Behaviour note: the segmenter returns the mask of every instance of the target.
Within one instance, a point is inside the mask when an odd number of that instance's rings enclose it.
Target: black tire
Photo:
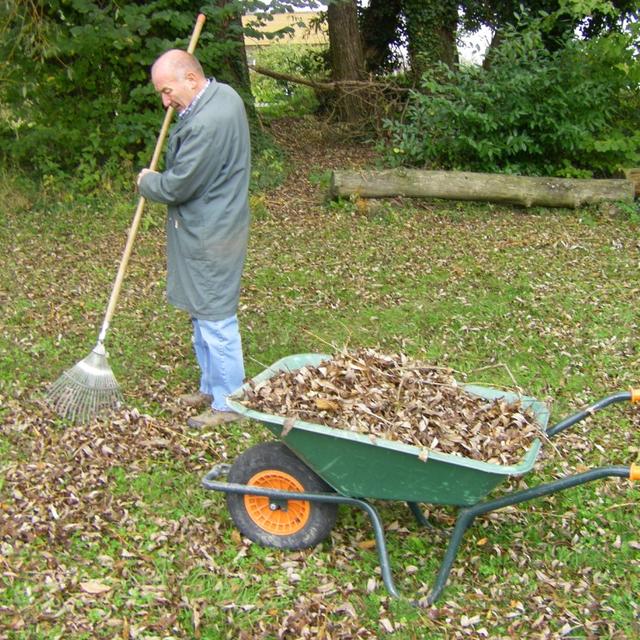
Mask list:
[[[306,501],[291,501],[278,505],[268,498],[239,494],[227,493],[226,498],[230,514],[239,531],[246,537],[263,546],[294,550],[304,549],[317,545],[329,535],[337,517],[337,504]],[[238,457],[228,473],[227,480],[232,483],[311,493],[332,492],[332,488],[306,465],[281,442],[267,442],[252,447]]]

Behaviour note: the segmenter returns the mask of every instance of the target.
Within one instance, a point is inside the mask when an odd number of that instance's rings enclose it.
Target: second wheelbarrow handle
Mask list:
[[[633,403],[640,403],[640,389],[633,389],[626,392],[619,392],[604,398],[594,403],[588,407],[560,421],[546,430],[546,435],[550,437],[583,420],[598,411],[612,404],[625,401],[629,401]]]
[[[617,477],[636,481],[640,480],[640,466],[634,464],[629,467],[623,466],[600,467],[578,474],[564,477],[523,490],[506,494],[501,497],[464,508],[459,510],[454,529],[451,536],[432,589],[425,604],[431,605],[439,598],[445,586],[458,549],[465,533],[477,517],[509,506],[513,506],[534,499],[550,495],[594,481],[612,477]]]

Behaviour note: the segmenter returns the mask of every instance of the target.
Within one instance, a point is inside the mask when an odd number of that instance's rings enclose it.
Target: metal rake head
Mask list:
[[[58,380],[53,383],[46,393],[46,400],[59,415],[75,423],[86,423],[92,418],[106,411],[117,408],[122,404],[123,398],[117,382],[107,362],[107,356],[103,344],[99,343],[88,356],[74,366],[63,373]]]

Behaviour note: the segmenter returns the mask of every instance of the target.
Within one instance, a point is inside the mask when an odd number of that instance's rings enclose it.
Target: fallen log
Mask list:
[[[630,168],[624,170],[625,178],[630,181],[634,184],[635,192],[635,197],[640,197],[640,168]]]
[[[418,170],[414,169],[395,169],[378,171],[363,171],[339,170],[332,173],[330,188],[331,198],[355,196],[363,198],[403,197],[434,198],[505,203],[520,205],[527,207],[535,206],[576,208],[584,205],[610,201],[632,202],[634,197],[634,183],[624,179],[574,179],[518,176],[467,172]]]

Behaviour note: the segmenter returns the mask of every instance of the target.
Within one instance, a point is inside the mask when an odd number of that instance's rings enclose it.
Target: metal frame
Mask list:
[[[495,499],[477,503],[473,506],[459,509],[457,519],[431,590],[425,601],[427,605],[433,604],[442,594],[464,535],[478,516],[594,481],[610,477],[631,478],[633,468],[629,466],[611,466],[597,468],[578,474],[565,477]],[[373,527],[382,579],[389,594],[395,598],[401,597],[393,580],[382,520],[375,507],[365,500],[332,493],[318,493],[292,492],[253,487],[248,485],[224,482],[218,479],[227,474],[232,465],[219,463],[202,480],[202,488],[227,493],[267,497],[275,504],[290,500],[301,500],[341,504],[361,509],[366,513]],[[564,419],[546,430],[546,434],[551,437],[613,403],[637,399],[634,392],[620,392],[607,397]],[[407,502],[409,508],[420,525],[433,528],[415,502]]]

